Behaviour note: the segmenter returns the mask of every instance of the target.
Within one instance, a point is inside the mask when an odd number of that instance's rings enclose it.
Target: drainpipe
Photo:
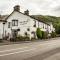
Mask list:
[[[3,22],[3,40],[4,38],[4,28],[5,22]]]
[[[38,22],[38,29],[39,27],[39,20]]]

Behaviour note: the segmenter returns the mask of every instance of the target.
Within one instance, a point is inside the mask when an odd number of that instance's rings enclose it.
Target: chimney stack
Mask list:
[[[24,12],[25,15],[29,15],[29,10],[27,10],[25,11]]]
[[[19,13],[20,9],[20,7],[21,6],[18,5],[14,6],[14,11],[18,11]]]

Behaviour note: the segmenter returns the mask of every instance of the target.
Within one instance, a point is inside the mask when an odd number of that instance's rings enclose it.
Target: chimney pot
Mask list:
[[[21,6],[18,5],[14,6],[14,11],[18,11],[19,13],[20,9],[20,7]]]
[[[24,12],[25,15],[29,15],[29,10],[27,10],[25,11]]]

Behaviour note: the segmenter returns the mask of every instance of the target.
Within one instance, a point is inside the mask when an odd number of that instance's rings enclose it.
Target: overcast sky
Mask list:
[[[60,0],[0,0],[0,14],[9,14],[13,11],[13,7],[16,5],[20,5],[21,9],[20,8],[21,12],[24,12],[27,8],[30,12],[30,14],[34,15],[32,14],[37,15],[35,14],[43,15],[47,15],[60,16]]]

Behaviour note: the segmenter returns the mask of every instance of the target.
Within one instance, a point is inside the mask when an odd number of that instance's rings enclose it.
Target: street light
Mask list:
[[[4,28],[5,22],[3,22],[3,40],[4,38]]]

